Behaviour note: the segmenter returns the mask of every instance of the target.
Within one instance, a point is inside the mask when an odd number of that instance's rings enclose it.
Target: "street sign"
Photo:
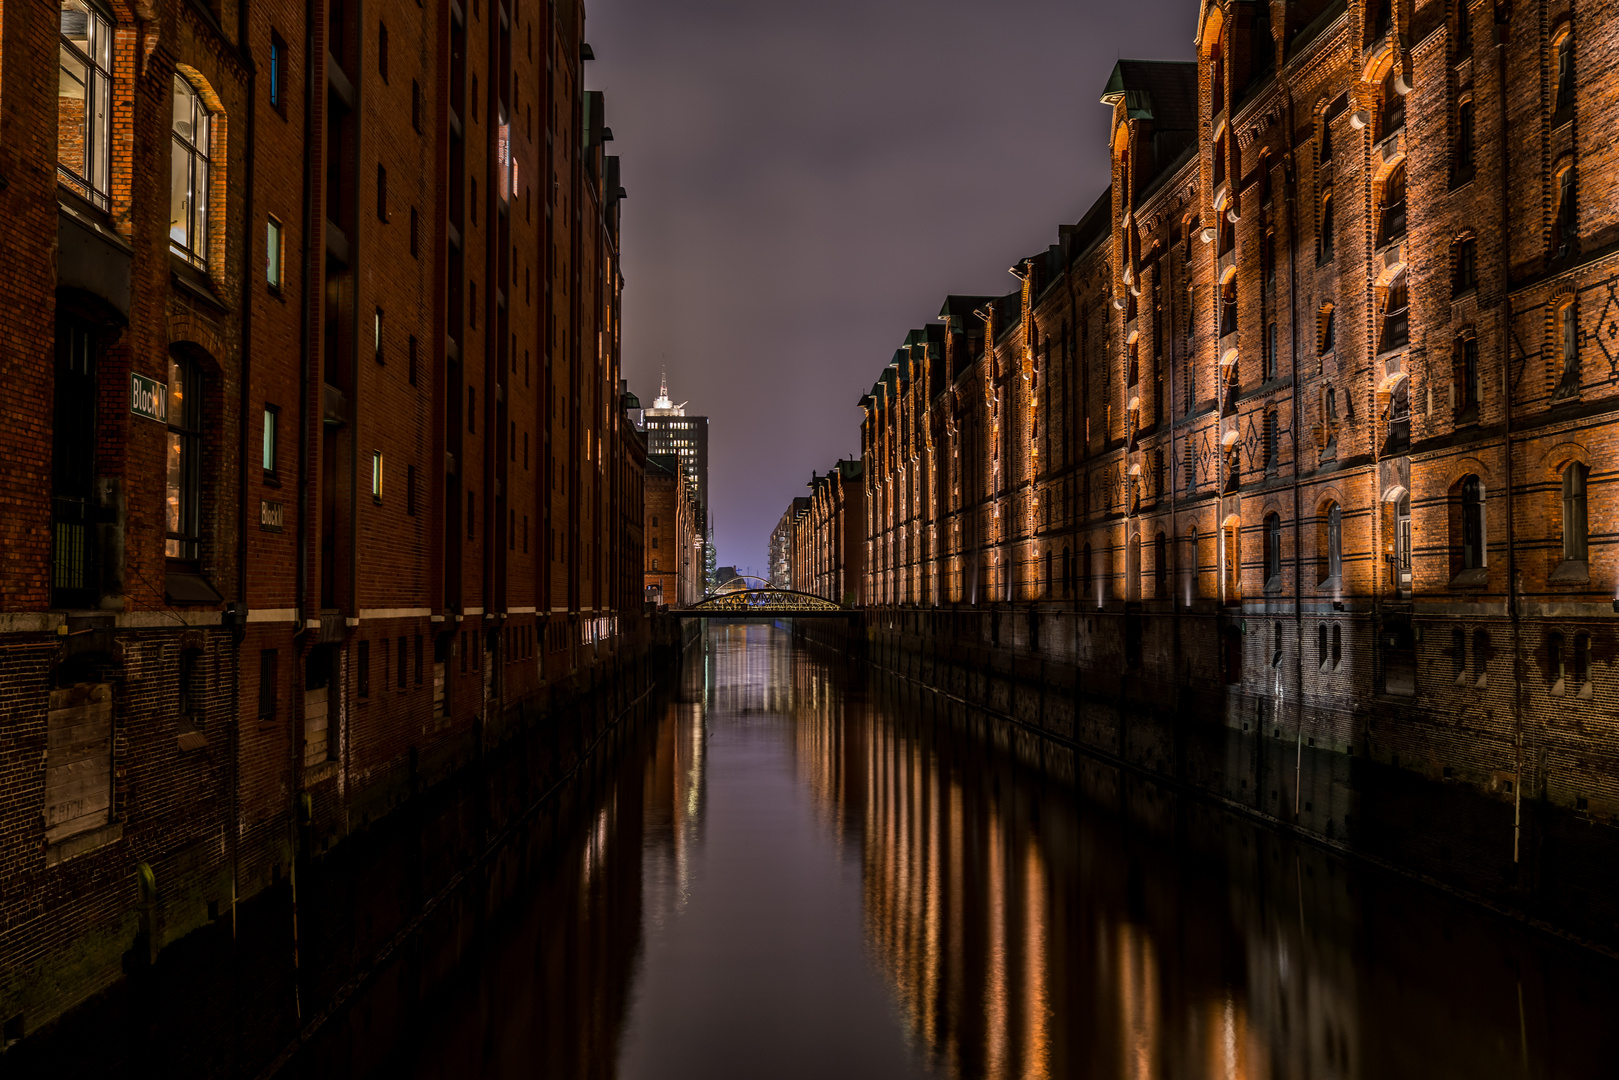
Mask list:
[[[131,377],[131,411],[135,414],[167,424],[167,408],[168,386],[132,372]]]

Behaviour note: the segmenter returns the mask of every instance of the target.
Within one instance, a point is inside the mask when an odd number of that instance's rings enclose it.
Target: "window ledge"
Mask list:
[[[1450,588],[1476,588],[1485,586],[1488,582],[1488,567],[1475,567],[1475,568],[1463,570],[1451,578],[1449,584]]]
[[[1587,560],[1565,560],[1556,567],[1549,576],[1548,581],[1554,584],[1589,584],[1589,564]]]

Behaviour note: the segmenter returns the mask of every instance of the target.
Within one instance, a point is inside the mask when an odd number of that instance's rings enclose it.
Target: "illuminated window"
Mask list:
[[[112,25],[108,18],[84,0],[60,0],[58,104],[58,175],[61,182],[105,211],[108,207],[111,110]]]
[[[382,499],[383,471],[383,451],[374,449],[372,458],[371,481],[371,494],[374,502],[381,504]]]
[[[280,291],[283,283],[283,253],[282,224],[271,216],[267,221],[266,232],[266,283],[273,290]]]
[[[211,118],[201,98],[182,77],[176,74],[173,78],[173,99],[170,194],[170,245],[173,252],[199,267],[206,269],[209,231]]]

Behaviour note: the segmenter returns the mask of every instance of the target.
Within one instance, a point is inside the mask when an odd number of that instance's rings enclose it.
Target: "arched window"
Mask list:
[[[1232,274],[1220,287],[1220,307],[1219,334],[1223,338],[1237,331],[1238,300],[1236,275]]]
[[[1319,315],[1319,337],[1318,354],[1323,356],[1334,351],[1335,345],[1335,306],[1329,303],[1323,306]]]
[[[1406,174],[1405,165],[1397,165],[1384,182],[1380,212],[1379,246],[1386,245],[1404,237],[1406,230]]]
[[[1318,666],[1324,668],[1328,661],[1328,627],[1326,623],[1319,623],[1317,632]]]
[[[1341,507],[1335,502],[1329,503],[1323,516],[1322,551],[1320,567],[1323,585],[1341,579],[1342,571],[1342,516]]]
[[[1334,218],[1332,193],[1329,191],[1321,198],[1318,234],[1318,261],[1323,263],[1332,260],[1334,253]]]
[[[1588,468],[1580,462],[1569,462],[1562,472],[1562,496],[1563,560],[1570,562],[1584,562],[1588,559],[1587,488]]]
[[[1476,237],[1466,236],[1456,241],[1453,247],[1452,258],[1452,283],[1453,295],[1458,295],[1477,287],[1477,248]]]
[[[1469,97],[1458,103],[1456,134],[1453,150],[1453,168],[1460,180],[1474,168],[1475,144],[1475,116],[1473,99]]]
[[[1566,29],[1554,42],[1556,62],[1556,104],[1555,111],[1559,113],[1573,107],[1575,91],[1575,76],[1572,32]]]
[[[1324,166],[1331,162],[1333,154],[1333,146],[1330,122],[1331,118],[1325,110],[1318,119],[1318,161],[1320,165]]]
[[[1169,566],[1167,536],[1162,530],[1155,534],[1154,545],[1154,569],[1155,597],[1160,599],[1165,598],[1169,595],[1169,578],[1168,574]]]
[[[1279,514],[1271,513],[1264,518],[1264,557],[1266,588],[1280,587],[1282,530]]]
[[[1342,625],[1335,623],[1332,628],[1332,641],[1331,658],[1332,664],[1335,669],[1340,666],[1342,659]]]
[[[1387,287],[1384,297],[1378,352],[1385,352],[1405,346],[1409,340],[1409,301],[1406,274],[1402,269],[1393,279]]]
[[[1273,623],[1272,653],[1271,662],[1273,667],[1280,667],[1283,654],[1283,625],[1280,621]]]
[[[1382,86],[1379,112],[1381,118],[1380,139],[1386,139],[1405,127],[1405,111],[1404,98],[1397,90],[1396,81],[1399,75],[1399,67],[1392,67],[1385,77]]]
[[[1546,640],[1546,670],[1547,680],[1554,692],[1561,692],[1562,688],[1561,684],[1565,678],[1564,637],[1559,631],[1549,631]]]
[[[1403,451],[1409,446],[1411,425],[1410,392],[1410,379],[1402,377],[1393,389],[1390,395],[1387,417],[1387,440],[1385,446],[1386,451],[1391,453]]]
[[[1240,599],[1240,521],[1231,521],[1224,530],[1224,583],[1227,602]]]
[[[1581,380],[1576,307],[1572,299],[1557,309],[1556,316],[1558,351],[1561,361],[1561,376],[1555,396],[1562,397],[1578,393]]]
[[[166,556],[171,559],[198,560],[201,511],[201,478],[203,454],[203,418],[204,378],[197,364],[189,358],[170,353],[166,469]]]
[[[105,211],[109,203],[112,60],[113,26],[99,10],[82,0],[60,0],[59,78],[58,83],[58,177],[61,182]]]
[[[1476,628],[1472,636],[1472,672],[1475,680],[1482,680],[1486,673],[1490,644],[1488,631],[1483,628]]]
[[[1217,35],[1211,49],[1211,113],[1216,116],[1225,109],[1224,43],[1223,31]]]
[[[1459,484],[1460,522],[1460,564],[1463,571],[1484,569],[1485,565],[1485,527],[1483,486],[1478,476],[1469,474]]]
[[[1476,337],[1470,335],[1456,340],[1453,347],[1454,365],[1454,375],[1457,385],[1457,413],[1459,418],[1476,413],[1480,398],[1480,376],[1478,356],[1478,345]]]
[[[1141,542],[1139,534],[1131,536],[1127,550],[1126,585],[1126,599],[1135,600],[1141,597]]]
[[[177,74],[173,78],[173,101],[170,218],[171,250],[200,268],[207,269],[211,151],[211,117],[201,98],[185,79]]]
[[[1189,578],[1189,596],[1201,596],[1201,586],[1199,578],[1200,569],[1199,530],[1194,525],[1189,531],[1188,539],[1189,557],[1187,562]]]
[[[1555,175],[1555,189],[1557,193],[1557,207],[1553,225],[1552,257],[1561,257],[1569,254],[1571,243],[1576,231],[1574,173],[1572,164],[1565,164]]]
[[[1225,149],[1226,141],[1223,133],[1215,142],[1213,150],[1212,179],[1212,184],[1217,188],[1224,182],[1226,173],[1226,153]]]
[[[1590,635],[1584,631],[1576,633],[1574,638],[1573,659],[1573,678],[1577,690],[1583,690],[1591,679],[1590,654]]]

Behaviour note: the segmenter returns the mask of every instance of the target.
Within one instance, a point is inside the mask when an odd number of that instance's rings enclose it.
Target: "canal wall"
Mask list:
[[[1003,608],[972,611],[871,610],[846,642],[833,640],[843,628],[804,626],[801,638],[864,657],[871,665],[1126,772],[1202,798],[1398,872],[1436,885],[1607,952],[1619,952],[1619,924],[1612,898],[1619,890],[1619,831],[1580,802],[1567,806],[1553,797],[1546,762],[1585,750],[1598,754],[1603,743],[1582,732],[1564,740],[1541,724],[1524,734],[1526,769],[1505,775],[1487,765],[1497,748],[1473,746],[1453,717],[1437,717],[1379,700],[1290,702],[1279,674],[1275,693],[1190,678],[1195,662],[1132,665],[1124,655],[1128,615]]]
[[[417,951],[422,929],[436,918],[471,928],[467,904],[498,907],[509,872],[510,839],[521,830],[531,848],[567,830],[603,768],[615,760],[624,738],[675,683],[681,656],[697,631],[672,618],[653,618],[635,647],[614,650],[533,692],[484,711],[473,731],[447,748],[408,754],[407,782],[385,779],[350,791],[350,807],[360,807],[340,829],[308,803],[287,829],[285,869],[220,917],[167,933],[161,872],[146,923],[159,933],[151,943],[120,936],[81,970],[59,972],[46,989],[62,994],[93,974],[102,989],[61,1008],[0,1054],[0,1068],[19,1076],[49,1066],[53,1076],[102,1075],[109,1068],[185,1070],[201,1076],[255,1076],[292,1057],[356,991],[404,956],[412,966],[407,991],[428,995],[456,964],[454,954]],[[463,885],[471,874],[480,882],[469,900]],[[8,982],[14,1001],[27,992]]]

